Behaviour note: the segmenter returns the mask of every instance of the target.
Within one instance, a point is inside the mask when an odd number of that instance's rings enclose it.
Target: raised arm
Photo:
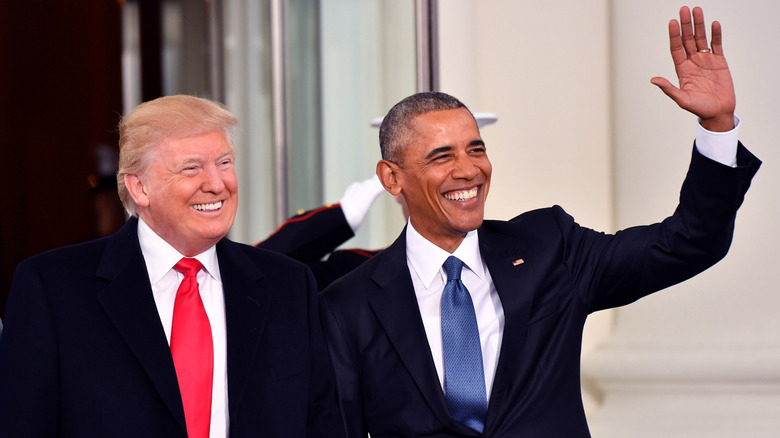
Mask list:
[[[685,6],[680,9],[680,20],[671,20],[669,24],[670,49],[680,87],[673,86],[666,78],[655,77],[650,80],[682,108],[698,116],[703,127],[708,130],[717,132],[728,131],[734,127],[735,94],[731,75],[723,53],[721,24],[716,21],[712,23],[712,38],[708,46],[703,10],[697,6],[691,11]]]

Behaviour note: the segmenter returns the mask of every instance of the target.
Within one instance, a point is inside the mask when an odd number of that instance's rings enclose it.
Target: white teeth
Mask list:
[[[475,188],[468,190],[459,191],[446,194],[444,196],[446,199],[456,201],[466,201],[472,199],[477,196],[478,190],[475,186]]]
[[[197,204],[192,206],[195,210],[202,211],[212,211],[220,209],[222,207],[223,201],[217,201],[219,202],[204,204]]]

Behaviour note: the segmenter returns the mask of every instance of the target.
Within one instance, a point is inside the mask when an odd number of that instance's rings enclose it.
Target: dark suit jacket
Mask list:
[[[582,328],[588,313],[626,304],[699,273],[723,257],[730,245],[736,212],[760,162],[741,146],[738,156],[740,167],[733,169],[708,160],[696,152],[681,192],[681,201],[674,215],[659,224],[632,228],[609,235],[581,227],[558,206],[523,214],[507,222],[487,221],[478,229],[480,250],[497,289],[505,314],[505,327],[483,437],[589,437],[580,391],[580,357]],[[337,376],[349,437],[364,437],[368,431],[372,438],[395,437],[473,437],[479,434],[452,419],[435,370],[406,261],[405,233],[393,245],[323,291],[323,315]]]
[[[377,250],[350,249],[335,250],[338,246],[355,235],[347,221],[340,204],[326,206],[310,211],[304,211],[289,219],[269,237],[255,246],[280,253],[306,264],[314,274],[319,290],[323,290],[335,280],[355,269],[378,252]]]
[[[8,302],[5,331],[0,339],[0,437],[186,437],[183,410],[172,358],[153,297],[137,236],[137,219],[132,219],[120,231],[110,237],[41,254],[22,262],[17,268]],[[223,285],[226,317],[229,421],[230,437],[298,437],[343,436],[332,370],[319,323],[314,280],[304,265],[279,255],[224,239],[216,245]]]

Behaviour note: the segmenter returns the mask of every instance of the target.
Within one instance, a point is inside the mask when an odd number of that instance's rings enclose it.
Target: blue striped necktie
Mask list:
[[[477,431],[482,432],[487,408],[486,391],[479,333],[474,307],[469,292],[460,279],[463,262],[454,256],[450,256],[443,265],[447,278],[441,300],[441,315],[443,350],[445,375],[445,393],[447,404],[454,419]]]

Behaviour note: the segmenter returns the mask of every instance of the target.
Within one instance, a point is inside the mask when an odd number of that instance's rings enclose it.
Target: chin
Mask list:
[[[460,223],[470,230],[478,228],[482,224],[484,217],[482,211],[478,214],[474,214],[469,217],[465,218]]]
[[[204,240],[210,240],[215,243],[222,239],[228,234],[229,228],[220,227],[219,229],[210,229],[202,230],[200,234]]]
[[[479,221],[473,221],[456,225],[454,228],[465,234],[469,232],[477,229],[481,226],[483,221],[481,220]]]

